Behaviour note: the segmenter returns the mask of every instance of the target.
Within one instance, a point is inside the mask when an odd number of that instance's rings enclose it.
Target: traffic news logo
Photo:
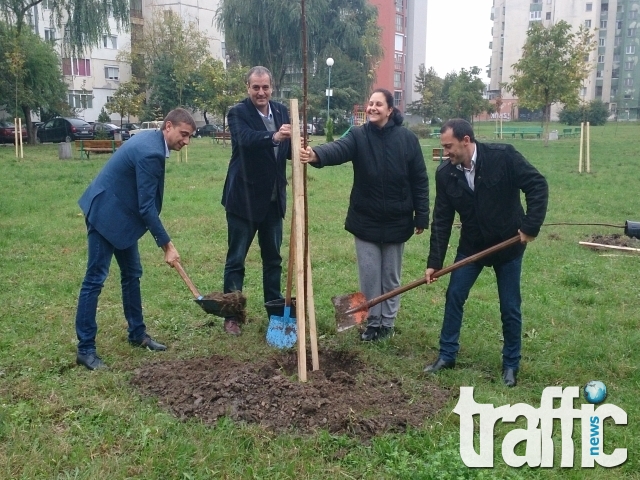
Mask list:
[[[507,423],[515,422],[518,417],[525,417],[527,421],[527,429],[515,429],[507,433],[502,442],[502,457],[505,463],[512,467],[522,467],[525,463],[530,467],[553,467],[554,457],[554,444],[552,439],[554,420],[560,420],[561,436],[561,461],[560,466],[570,468],[574,466],[574,443],[573,436],[574,420],[580,420],[581,430],[581,466],[585,468],[593,468],[596,463],[604,467],[615,467],[627,461],[627,448],[615,448],[611,454],[604,454],[604,419],[611,418],[616,425],[627,425],[627,412],[612,404],[603,404],[595,408],[594,404],[582,404],[580,409],[574,408],[574,399],[579,397],[579,387],[564,387],[547,387],[543,390],[539,409],[524,403],[495,407],[491,404],[477,404],[473,396],[474,387],[460,387],[460,398],[453,412],[460,416],[460,456],[465,465],[469,467],[494,467],[494,426],[498,420]],[[474,446],[474,414],[479,416],[479,453]],[[525,455],[515,454],[515,447],[522,442],[526,442]],[[554,399],[560,399],[559,407],[554,408]]]

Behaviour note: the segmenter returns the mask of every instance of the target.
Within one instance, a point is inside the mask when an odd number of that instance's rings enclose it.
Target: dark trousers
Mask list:
[[[281,289],[282,259],[280,252],[282,241],[283,220],[280,215],[276,202],[270,202],[270,207],[267,215],[262,222],[253,222],[228,212],[226,214],[228,229],[228,249],[224,273],[224,293],[236,291],[242,291],[245,273],[245,259],[257,231],[263,269],[263,293],[265,302],[276,299],[282,298]]]
[[[520,284],[521,276],[522,255],[510,261],[493,267],[496,274],[500,306],[504,343],[502,353],[504,368],[511,368],[518,369],[521,355],[521,333],[522,329]],[[459,337],[462,324],[463,308],[472,287],[484,267],[477,263],[471,263],[452,272],[450,282],[447,290],[444,319],[440,339],[440,357],[445,360],[450,361],[455,359],[459,349]],[[466,257],[458,253],[454,261],[458,262]]]
[[[108,274],[112,258],[114,255],[120,268],[123,309],[125,317],[128,323],[128,339],[134,341],[139,341],[145,336],[146,329],[143,319],[140,286],[140,280],[142,272],[137,242],[129,248],[122,250],[117,249],[108,241],[91,225],[87,223],[88,255],[87,269],[81,288],[79,296],[76,317],[76,330],[78,341],[78,353],[83,354],[96,352],[96,345],[95,341],[98,328],[96,318],[98,299]]]

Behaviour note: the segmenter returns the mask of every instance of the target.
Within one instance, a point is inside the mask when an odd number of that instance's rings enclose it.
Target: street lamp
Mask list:
[[[332,67],[334,63],[334,59],[330,57],[326,59],[326,64],[328,67],[328,87],[326,92],[327,100],[327,121],[329,120],[330,104],[330,98],[332,95],[331,85],[330,81],[331,77],[331,67]]]

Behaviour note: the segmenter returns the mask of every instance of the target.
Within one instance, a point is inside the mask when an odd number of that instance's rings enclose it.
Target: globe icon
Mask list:
[[[606,398],[607,394],[607,390],[605,384],[601,381],[595,380],[589,382],[584,386],[583,390],[583,394],[586,401],[592,404],[598,404],[603,402]]]

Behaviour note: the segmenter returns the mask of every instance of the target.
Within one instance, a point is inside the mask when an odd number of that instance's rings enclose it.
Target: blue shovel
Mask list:
[[[283,316],[271,315],[266,336],[267,343],[275,348],[286,349],[294,347],[297,341],[297,320],[295,316],[291,316],[292,297],[291,296],[294,259],[294,248],[290,243],[289,250],[289,256],[287,274],[286,292],[285,295]],[[291,236],[291,242],[293,241],[295,233],[293,219],[292,217]],[[266,307],[275,304],[279,304],[282,300],[267,302]]]

